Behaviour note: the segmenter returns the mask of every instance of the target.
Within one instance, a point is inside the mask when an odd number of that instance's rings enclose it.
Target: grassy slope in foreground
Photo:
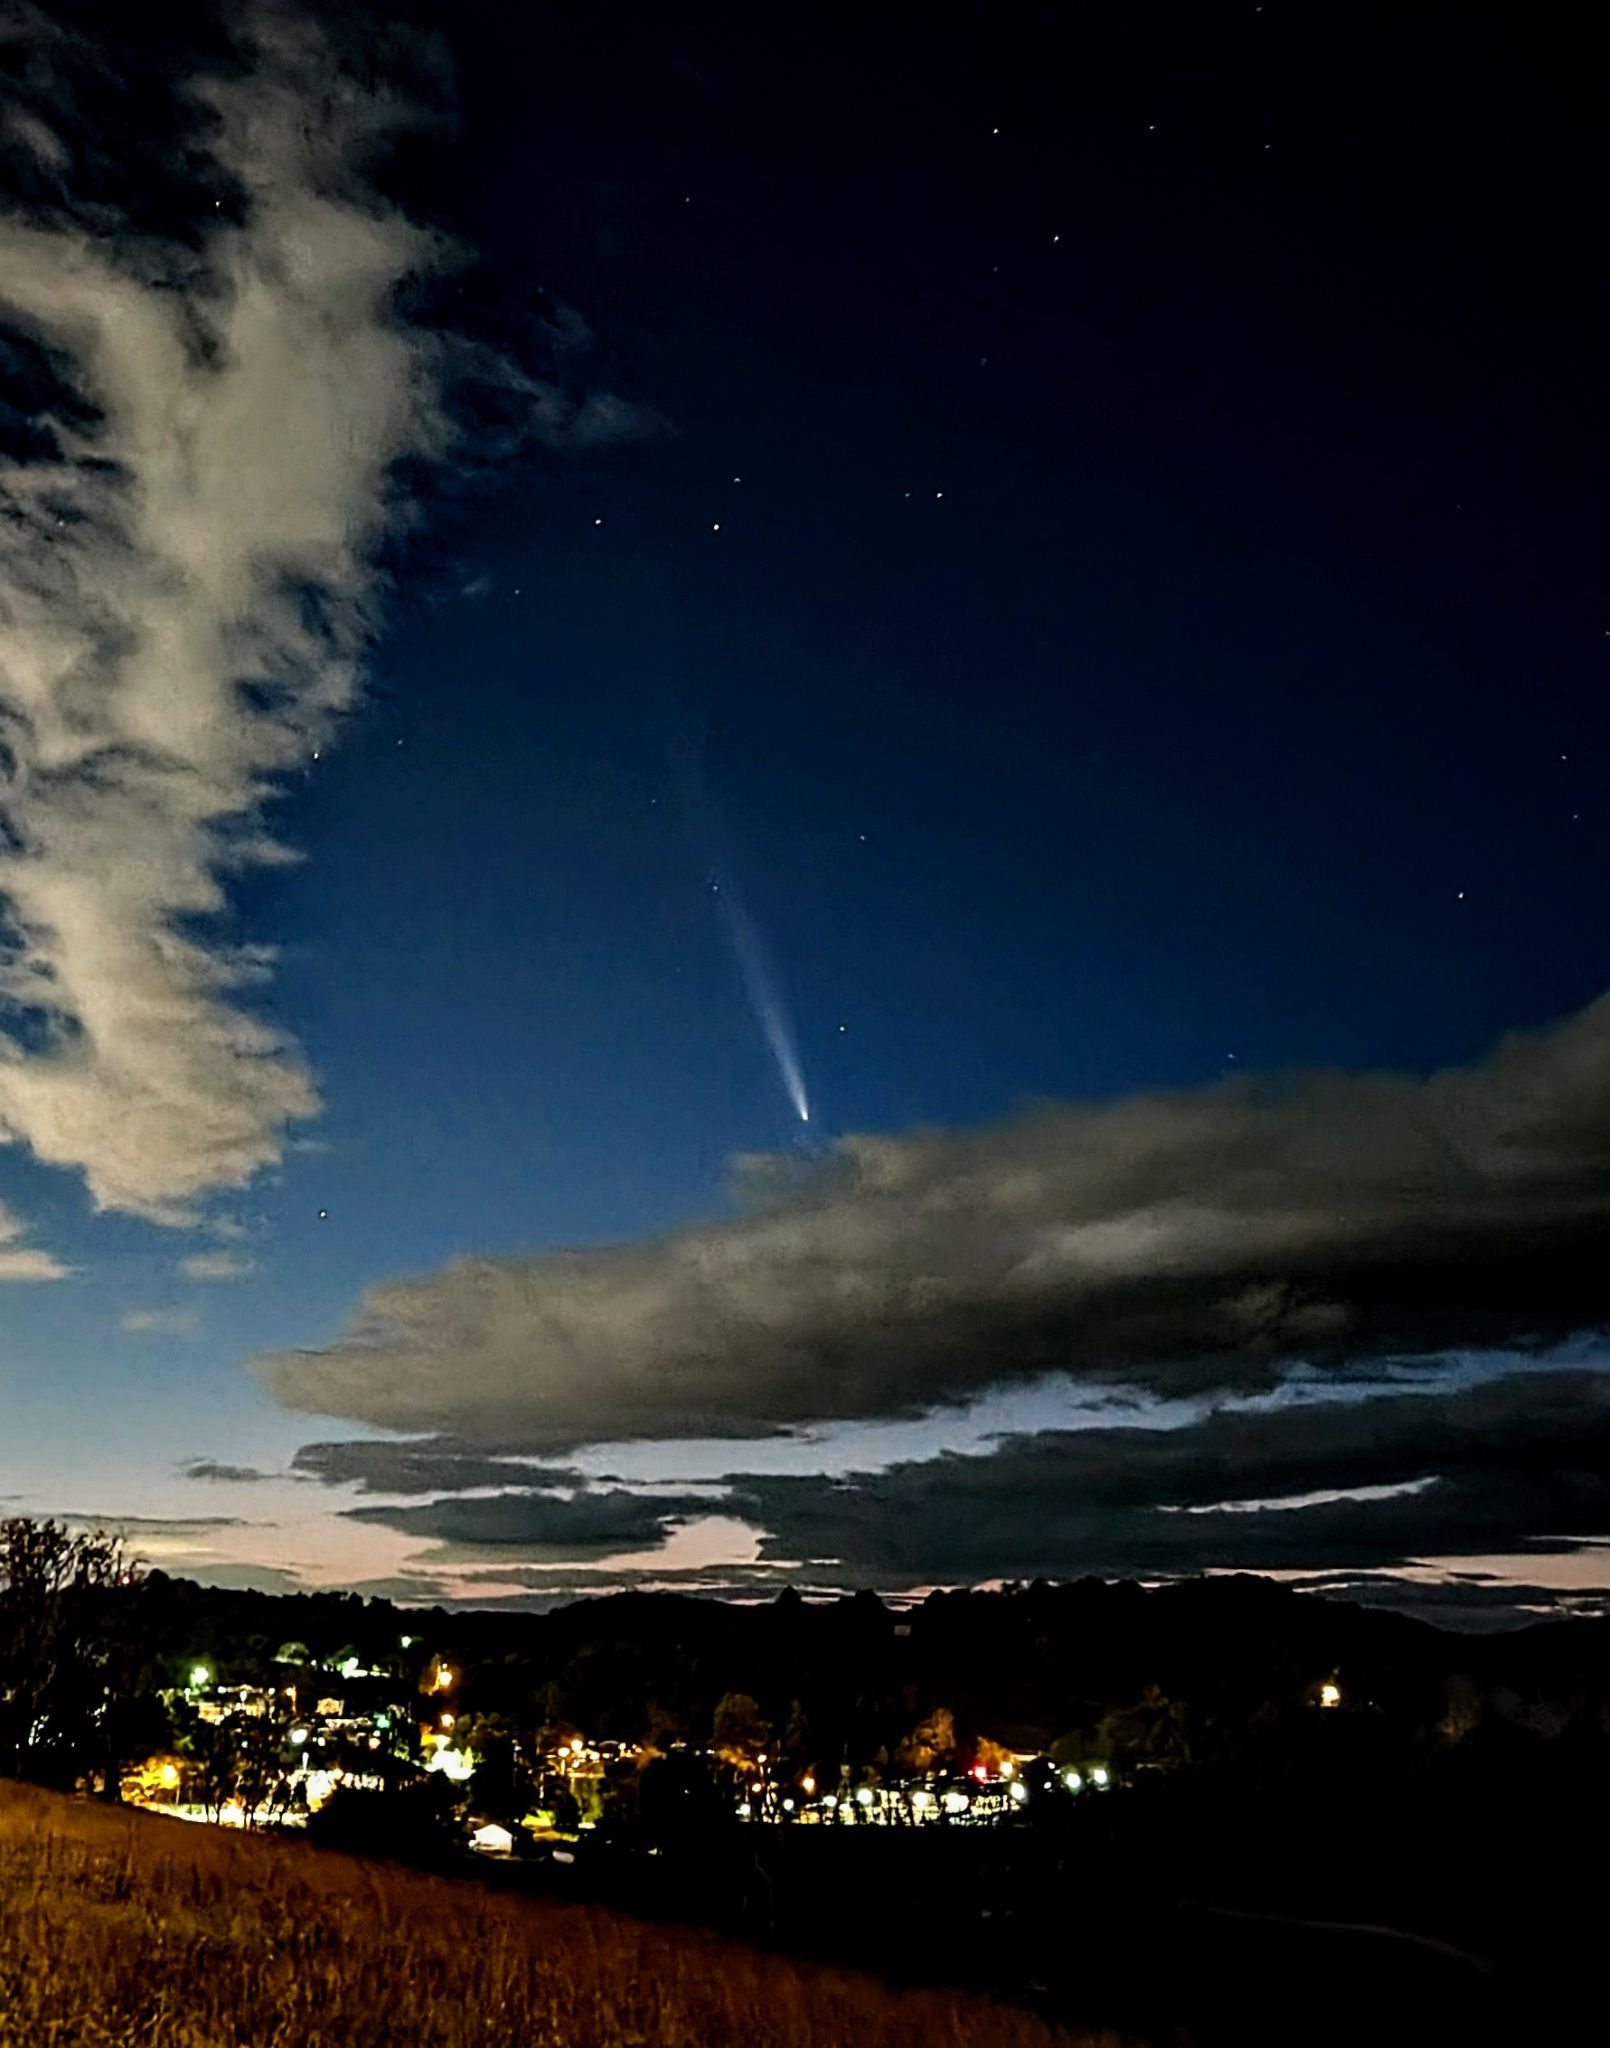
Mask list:
[[[718,2048],[718,2044],[910,2044],[910,2048],[1069,2048],[1073,2039],[1025,2015],[945,1992],[892,1990],[873,1979],[765,1954],[701,1932],[636,1922],[596,1909],[510,1897],[276,1840],[256,1839],[0,1784],[0,2048],[145,2048],[563,2048]]]

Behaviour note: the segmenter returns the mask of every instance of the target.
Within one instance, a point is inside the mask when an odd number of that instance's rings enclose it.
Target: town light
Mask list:
[[[307,1742],[309,1731],[304,1727],[295,1727],[290,1731],[289,1740],[293,1746],[301,1746]]]
[[[952,1790],[944,1795],[944,1806],[946,1813],[957,1815],[967,1812],[970,1802],[968,1795],[964,1792]]]
[[[455,1681],[455,1673],[451,1668],[444,1666],[438,1668],[436,1683],[436,1690],[450,1690]]]
[[[400,1637],[400,1646],[405,1650],[411,1648],[414,1644],[416,1640],[415,1636],[405,1634]]]
[[[190,1675],[190,1685],[192,1689],[201,1689],[210,1684],[212,1675],[209,1668],[202,1664],[197,1664],[192,1669]]]
[[[1066,1772],[1064,1776],[1064,1783],[1069,1791],[1076,1792],[1081,1789],[1083,1782],[1082,1774],[1078,1770],[1074,1769]]]
[[[807,1796],[815,1794],[816,1789],[816,1781],[813,1775],[806,1775],[801,1781],[801,1789]]]
[[[1010,1788],[1010,1797],[1019,1804],[1026,1802],[1029,1797],[1029,1788],[1020,1781],[1013,1783]]]
[[[933,1793],[919,1788],[911,1794],[911,1804],[914,1809],[923,1810],[933,1806],[935,1802]]]
[[[180,1775],[177,1767],[172,1762],[163,1764],[160,1774],[161,1782],[164,1787],[171,1789],[178,1785]]]
[[[440,1717],[440,1725],[443,1730],[451,1730],[455,1724],[455,1716],[450,1712],[444,1711]]]
[[[862,1786],[856,1793],[856,1800],[862,1807],[870,1807],[874,1802],[874,1792],[870,1787]]]
[[[340,1673],[343,1678],[350,1679],[361,1675],[363,1667],[359,1658],[352,1656],[344,1660],[340,1667]]]
[[[1341,1692],[1339,1686],[1333,1682],[1327,1682],[1321,1685],[1319,1692],[1319,1702],[1322,1707],[1331,1708],[1339,1706],[1341,1701]]]
[[[972,1766],[971,1775],[976,1781],[981,1783],[987,1778],[987,1770],[985,1764],[979,1763]]]
[[[1000,1768],[1000,1775],[1005,1779],[1011,1780],[1015,1774],[1015,1766],[1012,1761],[1008,1760],[1003,1762]]]
[[[782,1801],[782,1810],[785,1812],[793,1812],[795,1808],[795,1801],[790,1797],[785,1797]]]
[[[747,1819],[751,1817],[752,1811],[751,1805],[747,1802],[743,1802],[738,1806],[737,1811],[739,1817],[743,1819]]]
[[[1090,1775],[1093,1783],[1098,1787],[1105,1787],[1109,1781],[1109,1771],[1104,1767],[1099,1765],[1092,1768]]]

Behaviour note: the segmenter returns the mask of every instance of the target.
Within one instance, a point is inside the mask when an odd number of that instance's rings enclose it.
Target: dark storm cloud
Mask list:
[[[330,1347],[269,1356],[257,1368],[282,1402],[305,1411],[549,1456],[602,1440],[753,1436],[827,1420],[903,1416],[1053,1372],[1172,1394],[1261,1389],[1295,1356],[1342,1369],[1388,1351],[1538,1341],[1599,1322],[1610,1305],[1610,997],[1554,1028],[1509,1038],[1479,1064],[1419,1077],[1331,1072],[1146,1095],[1103,1106],[1044,1105],[995,1128],[842,1138],[819,1167],[768,1158],[742,1164],[738,1214],[650,1241],[508,1259],[472,1258],[370,1290],[351,1329]]]
[[[299,1450],[292,1462],[292,1475],[329,1484],[352,1484],[369,1494],[420,1494],[457,1493],[483,1488],[506,1488],[519,1484],[547,1487],[568,1487],[582,1484],[581,1475],[572,1468],[501,1459],[445,1441],[403,1443],[383,1441],[316,1442]]]
[[[1211,1570],[1377,1571],[1428,1557],[1572,1551],[1610,1528],[1610,1374],[1590,1371],[1531,1372],[1450,1394],[1406,1394],[1289,1406],[1262,1412],[1223,1410],[1182,1428],[1106,1428],[1009,1438],[986,1456],[949,1455],[831,1481],[813,1477],[734,1477],[726,1509],[764,1527],[763,1559],[831,1558],[843,1583],[893,1587],[1003,1577],[1145,1577]],[[1405,1489],[1383,1498],[1336,1498],[1379,1488]]]
[[[417,1505],[364,1507],[350,1510],[351,1518],[382,1525],[405,1534],[478,1551],[507,1545],[526,1556],[548,1553],[568,1562],[589,1557],[601,1558],[660,1545],[674,1524],[712,1511],[708,1496],[650,1496],[617,1488],[571,1495],[522,1492],[486,1497],[447,1498]]]

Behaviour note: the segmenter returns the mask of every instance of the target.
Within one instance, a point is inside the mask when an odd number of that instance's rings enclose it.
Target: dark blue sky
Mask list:
[[[1104,1100],[1296,1065],[1422,1071],[1479,1058],[1501,1033],[1579,1011],[1605,986],[1605,327],[1599,122],[1565,25],[1490,24],[1461,9],[1195,5],[808,19],[468,5],[426,15],[452,56],[459,118],[404,152],[390,189],[478,255],[443,297],[449,318],[575,394],[607,389],[653,420],[617,444],[510,450],[422,494],[360,707],[286,783],[274,816],[305,861],[236,891],[239,934],[283,948],[265,1011],[296,1036],[320,1079],[325,1113],[243,1205],[255,1271],[206,1295],[183,1339],[106,1333],[132,1307],[191,1313],[161,1225],[89,1215],[77,1180],[7,1153],[0,1188],[79,1275],[28,1295],[6,1342],[57,1505],[78,1506],[65,1419],[108,1387],[151,1465],[112,1507],[196,1506],[157,1453],[280,1461],[316,1426],[270,1409],[240,1367],[250,1354],[332,1340],[364,1287],[468,1252],[507,1255],[642,1236],[721,1210],[734,1154],[806,1148],[711,901],[715,874],[673,763],[694,751],[797,1030],[818,1151],[840,1134],[988,1123],[1039,1097]]]
[[[287,894],[293,928],[361,970],[285,992],[301,1016],[331,1002],[327,1050],[377,1080],[359,1015],[385,990],[390,1058],[427,1073],[451,1043],[474,1064],[477,1098],[452,1110],[478,1136],[529,1129],[536,1181],[566,1184],[543,1232],[632,1231],[706,1202],[728,1151],[782,1136],[789,1117],[735,983],[666,752],[698,742],[796,1007],[809,1072],[829,1130],[988,1118],[1029,1094],[1101,1095],[1287,1062],[1423,1067],[1476,1054],[1502,1029],[1576,1009],[1603,984],[1602,681],[1610,643],[1598,509],[1605,438],[1585,200],[1536,163],[1530,107],[1462,106],[1410,39],[1319,9],[1303,25],[1233,9],[1171,11],[972,42],[894,34],[767,52],[760,28],[663,27],[630,40],[610,18],[571,47],[492,9],[476,20],[447,215],[486,253],[478,278],[527,321],[532,276],[592,323],[594,375],[663,415],[669,431],[635,446],[559,456],[481,498],[456,537],[481,597],[454,604],[438,575],[378,664],[379,710],[299,798],[295,834],[313,858]],[[518,1202],[522,1162],[502,1158],[492,1207]],[[474,1201],[491,1144],[479,1143],[457,1197]],[[379,842],[385,875],[336,889]]]

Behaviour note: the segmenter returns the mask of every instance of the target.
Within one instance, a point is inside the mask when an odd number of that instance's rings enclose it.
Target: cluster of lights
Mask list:
[[[1089,1782],[1097,1788],[1105,1788],[1110,1783],[1110,1774],[1107,1767],[1100,1765],[1092,1766],[1089,1772]],[[1075,1793],[1082,1789],[1085,1779],[1078,1769],[1070,1769],[1063,1773],[1063,1782],[1067,1790]]]

